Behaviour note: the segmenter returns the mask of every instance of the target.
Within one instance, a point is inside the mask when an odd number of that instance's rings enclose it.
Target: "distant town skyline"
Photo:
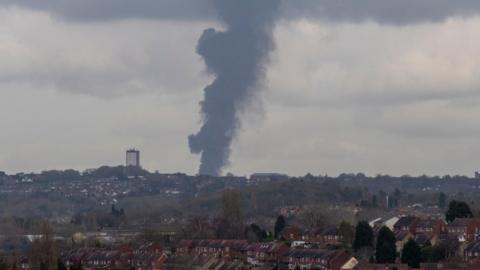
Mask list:
[[[368,174],[415,175],[472,174],[480,169],[480,125],[480,21],[478,4],[468,1],[443,2],[429,1],[405,1],[395,10],[382,8],[381,1],[372,0],[358,8],[339,12],[326,1],[317,1],[331,13],[312,13],[301,15],[301,7],[296,7],[278,20],[274,32],[275,48],[272,52],[258,99],[242,114],[240,131],[233,142],[230,163],[224,171],[244,176],[257,172],[278,172],[292,175],[323,174],[335,175],[345,172],[362,172]],[[0,95],[1,133],[0,170],[11,173],[73,168],[80,170],[106,165],[125,164],[125,151],[132,144],[142,150],[142,167],[153,171],[197,174],[199,157],[191,154],[186,138],[201,128],[198,103],[202,98],[202,89],[214,79],[195,50],[204,29],[223,27],[210,8],[201,4],[185,9],[192,2],[178,1],[170,14],[154,16],[148,10],[165,10],[169,5],[148,7],[150,1],[135,1],[136,8],[121,5],[110,11],[96,1],[82,1],[82,8],[63,9],[54,5],[54,1],[0,1]]]

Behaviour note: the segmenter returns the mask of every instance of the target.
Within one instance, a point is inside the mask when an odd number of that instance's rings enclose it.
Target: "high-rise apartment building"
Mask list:
[[[130,149],[126,151],[126,166],[129,167],[131,166],[136,167],[140,167],[140,151],[135,149]]]

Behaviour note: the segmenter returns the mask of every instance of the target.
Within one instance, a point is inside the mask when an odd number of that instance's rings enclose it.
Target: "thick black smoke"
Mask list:
[[[226,30],[221,32],[214,29],[205,30],[198,44],[197,51],[204,59],[209,71],[217,76],[214,82],[204,89],[204,99],[201,103],[201,108],[203,119],[203,126],[198,133],[189,137],[190,150],[194,153],[201,154],[200,174],[216,175],[220,174],[223,167],[228,163],[232,141],[239,126],[239,113],[255,96],[258,84],[264,77],[264,65],[273,46],[273,29],[279,6],[281,0],[215,0],[215,8],[225,24]]]

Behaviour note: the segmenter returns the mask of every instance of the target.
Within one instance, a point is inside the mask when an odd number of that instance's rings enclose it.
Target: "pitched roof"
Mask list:
[[[421,219],[423,220],[419,220],[417,224],[417,227],[428,228],[433,228],[439,220],[437,219]]]
[[[456,219],[452,221],[449,225],[449,227],[466,227],[470,222],[475,221],[477,220],[473,218],[456,218]]]
[[[329,259],[335,255],[336,255],[338,251],[321,249],[292,249],[287,255],[287,257],[298,258],[304,258],[323,259]]]
[[[478,240],[476,241],[474,241],[466,245],[465,250],[465,252],[480,252],[480,241]]]
[[[411,233],[408,231],[397,231],[395,232],[394,232],[396,240],[398,241],[402,241],[406,239],[406,238],[410,238],[411,237]]]
[[[414,216],[402,216],[404,217],[400,217],[400,219],[395,223],[394,227],[409,227],[415,222],[419,219],[418,218]]]
[[[339,231],[337,227],[330,227],[326,229],[321,233],[324,235],[339,235]]]
[[[430,239],[430,236],[424,233],[419,233],[415,235],[415,240],[418,244],[423,245],[427,243]]]
[[[261,252],[270,253],[275,252],[279,250],[283,247],[287,247],[284,243],[280,242],[271,242],[267,243],[253,243],[247,246],[246,250],[250,251]]]

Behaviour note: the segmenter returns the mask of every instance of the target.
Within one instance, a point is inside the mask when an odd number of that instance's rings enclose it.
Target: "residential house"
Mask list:
[[[115,250],[96,250],[87,254],[82,261],[81,265],[83,270],[107,269],[117,268],[118,269],[125,269],[130,266],[127,255]]]
[[[181,240],[176,246],[176,254],[181,255],[186,255],[190,253],[193,248],[195,243],[197,243],[193,240]]]
[[[190,255],[188,254],[198,255],[206,257],[213,257],[231,259],[239,259],[244,257],[245,249],[247,248],[248,244],[247,240],[183,240],[176,246],[176,253],[179,255]]]
[[[323,230],[321,229],[311,229],[313,230],[308,230],[303,232],[300,237],[302,242],[314,244],[319,244],[323,243]]]
[[[414,237],[415,242],[421,246],[423,246],[432,245],[431,240],[433,239],[431,235],[426,233],[416,233]]]
[[[349,262],[353,257],[344,251],[333,250],[315,249],[292,249],[285,257],[284,261],[288,264],[289,269],[309,269],[332,270],[339,270]]]
[[[464,255],[463,257],[466,262],[471,262],[478,259],[480,256],[480,240],[476,240],[469,243],[467,243],[463,249],[463,253]]]
[[[177,264],[173,266],[171,260],[167,263],[165,269],[186,269],[186,263],[191,265],[191,269],[196,270],[229,270],[246,269],[242,261],[229,261],[217,258],[209,258],[198,256],[186,261],[185,260],[175,263]]]
[[[91,248],[79,248],[81,249],[72,250],[65,252],[62,253],[61,256],[62,259],[67,268],[69,269],[73,267],[77,268],[85,263],[85,260],[88,255],[93,253],[94,251],[95,253],[95,249]]]
[[[408,231],[412,233],[413,235],[415,232],[415,228],[416,224],[421,220],[417,217],[413,216],[403,216],[399,218],[399,220],[393,225],[394,231],[394,232],[403,231]]]
[[[330,227],[323,231],[322,236],[323,243],[329,245],[337,245],[341,243],[342,238],[340,233],[337,227]]]
[[[147,243],[143,243],[139,246],[132,252],[135,254],[144,254],[151,253],[158,254],[162,253],[163,249],[161,245],[159,243],[153,242],[145,242]]]
[[[464,256],[463,251],[463,247],[465,246],[465,242],[460,242],[457,236],[455,235],[449,234],[445,234],[447,235],[440,235],[440,237],[438,241],[438,244],[440,244],[444,246],[446,250],[446,256],[447,258],[452,257],[462,257]]]
[[[289,247],[285,243],[281,242],[270,242],[268,243],[253,243],[249,245],[246,249],[246,255],[247,263],[251,265],[256,266],[264,265],[268,263],[276,263],[280,262],[283,257],[289,252]]]
[[[28,258],[24,256],[23,256],[19,259],[18,264],[18,268],[24,270],[30,270],[31,268],[30,263]]]
[[[341,270],[354,270],[357,265],[358,265],[359,261],[354,257],[351,258],[345,263],[343,265],[340,269]]]
[[[447,228],[447,224],[443,220],[439,219],[422,219],[424,220],[419,220],[415,225],[415,234],[419,233],[423,233],[427,234],[431,236],[437,236],[441,234],[444,234],[448,232]]]
[[[142,244],[133,251],[133,257],[131,261],[131,265],[138,270],[160,270],[163,266],[167,259],[167,255],[163,253],[163,249],[160,244],[153,242],[148,242]]]
[[[414,236],[411,232],[407,230],[403,231],[404,230],[400,230],[394,232],[396,240],[396,251],[400,254],[403,249],[404,245],[408,242],[408,240],[413,238]]]
[[[480,269],[480,264],[476,263],[469,264],[461,263],[455,263],[449,262],[451,263],[421,263],[420,265],[420,269],[425,270],[472,270],[476,270]]]
[[[388,227],[389,229],[393,231],[395,223],[398,222],[399,218],[397,217],[393,217],[389,218],[377,218],[369,222],[369,225],[373,228],[380,228],[384,226]]]
[[[448,234],[456,236],[460,242],[465,242],[465,241],[469,242],[477,239],[479,235],[480,231],[480,219],[472,218],[456,218],[455,220],[448,224]]]
[[[139,270],[159,270],[163,269],[163,267],[168,258],[166,254],[156,253],[141,253],[134,255],[134,256],[131,264],[134,269]]]
[[[295,226],[290,226],[286,228],[285,228],[282,234],[285,239],[290,242],[297,241],[302,241],[303,232],[302,231],[299,227]]]
[[[372,264],[360,263],[353,269],[358,270],[408,270],[410,269],[408,265],[404,264]]]
[[[339,245],[341,242],[341,236],[339,231],[337,227],[330,227],[326,229],[316,229],[308,230],[301,232],[298,228],[294,227],[287,232],[287,236],[288,240],[296,245],[299,243],[317,244],[328,245]],[[298,231],[300,233],[298,236]]]

